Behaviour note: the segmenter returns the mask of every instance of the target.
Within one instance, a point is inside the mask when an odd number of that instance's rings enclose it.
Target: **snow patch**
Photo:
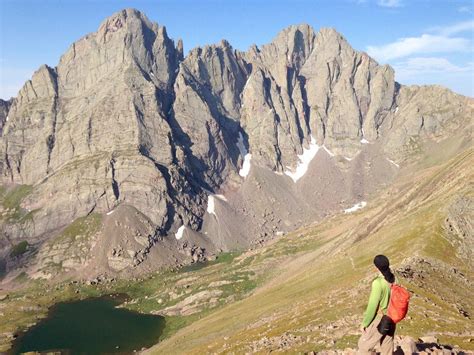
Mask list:
[[[112,210],[108,212],[107,213],[106,215],[110,215],[116,210]]]
[[[399,164],[396,163],[392,160],[388,158],[386,158],[387,160],[388,161],[392,164],[398,168],[400,167]]]
[[[7,123],[9,119],[9,116],[7,114],[6,121]]]
[[[186,227],[183,224],[177,231],[175,235],[176,239],[179,240],[182,238]]]
[[[395,113],[397,113],[399,109],[398,105],[395,110]]]
[[[351,213],[363,208],[368,204],[364,201],[362,201],[356,204],[352,207],[344,210],[344,213]]]
[[[249,153],[248,153],[244,156],[244,160],[242,168],[239,171],[239,175],[243,177],[245,177],[249,174],[250,170],[251,164],[250,165],[252,155]]]
[[[154,77],[155,77],[154,73],[151,72],[150,75]]]
[[[250,164],[252,156],[246,149],[244,144],[244,140],[241,132],[239,132],[239,138],[238,136],[237,146],[239,150],[242,157],[244,157],[244,161],[242,167],[239,171],[239,175],[243,177],[245,177],[249,174],[250,170],[251,164]]]
[[[332,158],[335,154],[328,149],[328,148],[323,145],[322,147]]]
[[[310,163],[315,156],[318,151],[320,147],[316,144],[316,140],[311,136],[311,141],[310,145],[308,149],[304,148],[302,153],[304,154],[298,155],[299,161],[296,168],[294,172],[289,171],[291,170],[285,170],[285,174],[292,178],[295,183],[302,177],[304,176],[308,169]]]
[[[353,160],[353,158],[351,158],[344,156],[344,160],[345,158],[348,162],[349,161]]]
[[[216,216],[217,217],[216,213],[215,212],[215,197],[213,195],[209,195],[208,197],[207,212]]]
[[[365,133],[363,128],[361,129],[362,133],[362,138],[360,142],[360,143],[364,144],[368,144],[370,143],[369,141],[365,139]]]

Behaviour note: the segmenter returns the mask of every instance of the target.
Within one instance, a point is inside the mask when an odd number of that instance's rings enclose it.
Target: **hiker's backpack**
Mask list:
[[[387,314],[392,320],[395,324],[396,323],[400,322],[407,314],[410,296],[408,290],[401,286],[394,283],[391,287],[390,299]]]

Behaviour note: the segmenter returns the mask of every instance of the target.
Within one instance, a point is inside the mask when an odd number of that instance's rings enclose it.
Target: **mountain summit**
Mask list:
[[[280,32],[270,44],[252,47],[246,52],[234,50],[228,42],[193,49],[184,58],[181,40],[176,45],[164,29],[136,10],[126,8],[102,22],[97,31],[76,41],[61,58],[57,67],[41,66],[10,103],[2,104],[0,115],[0,174],[4,188],[2,231],[0,254],[7,272],[24,269],[31,278],[48,278],[69,273],[91,275],[102,273],[135,274],[162,266],[202,260],[219,251],[250,247],[303,224],[318,220],[365,200],[381,187],[390,183],[404,167],[410,167],[427,154],[436,155],[442,142],[453,142],[444,153],[446,158],[468,147],[471,139],[473,100],[437,86],[405,87],[394,81],[394,71],[389,65],[380,65],[366,54],[355,51],[341,35],[332,29],[322,29],[317,33],[308,25],[292,26]],[[12,246],[27,242],[27,251],[20,257],[11,257]]]

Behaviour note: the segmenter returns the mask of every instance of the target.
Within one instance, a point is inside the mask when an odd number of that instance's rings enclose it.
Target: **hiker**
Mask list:
[[[392,322],[389,317],[385,316],[389,304],[391,288],[391,284],[395,282],[395,276],[391,271],[389,265],[389,261],[387,257],[383,255],[377,255],[374,259],[374,265],[381,274],[373,280],[369,300],[361,326],[362,334],[358,342],[358,354],[370,354],[372,349],[377,347],[382,355],[393,353],[394,343],[395,323]],[[384,335],[378,330],[385,327]]]

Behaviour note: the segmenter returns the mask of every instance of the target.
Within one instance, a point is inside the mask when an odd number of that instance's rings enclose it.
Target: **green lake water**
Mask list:
[[[74,302],[60,303],[52,307],[48,316],[16,339],[10,352],[13,354],[30,351],[38,351],[59,350],[65,353],[74,354],[131,353],[135,350],[139,350],[143,347],[150,347],[158,342],[165,326],[165,320],[162,316],[147,315],[115,307],[124,301],[124,297],[107,296],[98,298],[92,298]]]

